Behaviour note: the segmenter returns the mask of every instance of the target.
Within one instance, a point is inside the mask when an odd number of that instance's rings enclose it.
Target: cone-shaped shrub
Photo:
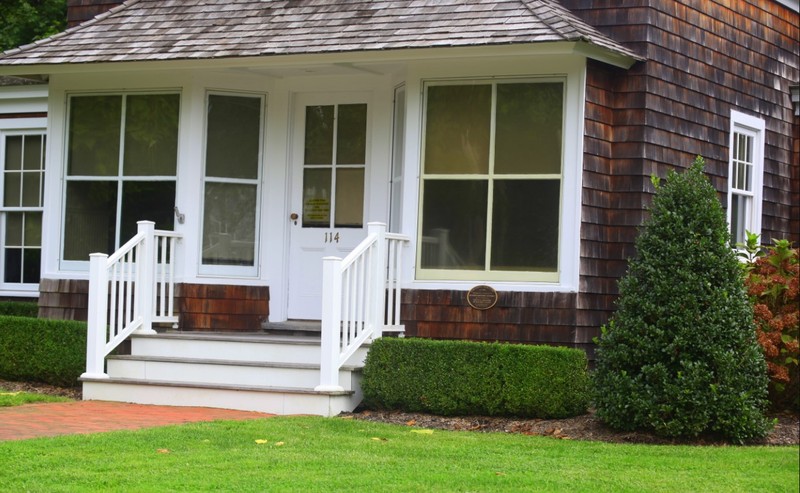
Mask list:
[[[699,156],[691,168],[682,173],[670,172],[664,185],[657,186],[649,217],[645,222],[636,241],[637,257],[629,261],[628,271],[619,284],[620,293],[616,312],[600,337],[594,375],[595,401],[598,416],[610,426],[619,429],[649,429],[660,435],[674,437],[692,437],[708,432],[738,442],[765,435],[770,426],[763,413],[768,406],[766,364],[756,340],[752,309],[743,287],[741,269],[730,245],[726,219],[715,191],[703,173],[703,160]]]

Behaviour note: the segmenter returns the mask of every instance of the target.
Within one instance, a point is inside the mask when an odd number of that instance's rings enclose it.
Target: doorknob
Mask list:
[[[298,214],[293,212],[293,213],[290,214],[290,220],[292,220],[296,226],[299,216]]]

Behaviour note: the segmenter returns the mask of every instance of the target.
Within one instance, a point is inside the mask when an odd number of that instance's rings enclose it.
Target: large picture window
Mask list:
[[[174,213],[180,96],[176,94],[111,94],[107,95],[74,95],[69,98],[69,118],[65,202],[63,259],[67,261],[86,261],[93,252],[111,253],[137,233],[136,221],[149,220],[156,222],[156,228],[170,230],[174,227]]]
[[[204,273],[231,273],[230,267],[242,269],[241,275],[256,275],[256,248],[261,152],[261,144],[264,98],[260,96],[228,94],[208,94],[207,108],[202,248],[202,262]]]
[[[731,246],[746,242],[746,231],[760,235],[763,170],[763,134],[765,125],[763,120],[733,110],[731,118],[730,154],[729,167],[728,218],[731,236]]]
[[[0,207],[0,237],[2,237],[2,264],[0,268],[3,286],[19,288],[32,287],[40,282],[42,213],[44,191],[45,133],[14,134],[4,135],[0,144],[2,150],[2,207]]]
[[[564,121],[564,82],[557,80],[431,84],[426,87],[422,181],[421,231],[418,249],[418,277],[422,279],[461,279],[558,281]]]

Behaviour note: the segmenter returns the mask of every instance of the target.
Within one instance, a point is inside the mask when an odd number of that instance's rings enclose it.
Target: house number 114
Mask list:
[[[340,235],[337,231],[336,233],[332,232],[325,232],[324,235],[324,243],[339,243],[340,237]]]

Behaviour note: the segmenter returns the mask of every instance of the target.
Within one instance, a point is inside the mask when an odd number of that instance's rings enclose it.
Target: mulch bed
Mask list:
[[[396,411],[364,411],[343,414],[353,419],[398,424],[422,428],[463,431],[516,433],[528,435],[548,436],[552,438],[620,443],[656,444],[669,445],[677,444],[698,445],[726,445],[726,442],[710,437],[701,437],[694,439],[670,439],[656,436],[649,432],[637,431],[626,432],[612,430],[603,425],[593,412],[572,418],[562,419],[527,419],[496,417],[473,416],[463,417],[439,416],[422,413],[408,413]],[[769,416],[777,419],[777,424],[771,433],[764,439],[750,443],[748,445],[800,445],[800,416],[792,413],[780,413]]]
[[[375,411],[363,410],[352,413],[342,413],[342,418],[397,424],[421,428],[460,431],[514,433],[528,435],[548,436],[558,439],[597,441],[614,443],[665,444],[724,445],[726,443],[708,436],[690,440],[667,439],[643,431],[623,432],[612,430],[604,426],[592,413],[566,419],[528,419],[475,416],[456,417],[394,411]],[[777,420],[776,426],[766,438],[749,444],[753,445],[800,445],[800,415],[793,413],[785,412],[769,415]],[[0,387],[12,392],[23,391],[68,397],[81,400],[81,388],[64,388],[35,383],[11,382],[0,380]]]

